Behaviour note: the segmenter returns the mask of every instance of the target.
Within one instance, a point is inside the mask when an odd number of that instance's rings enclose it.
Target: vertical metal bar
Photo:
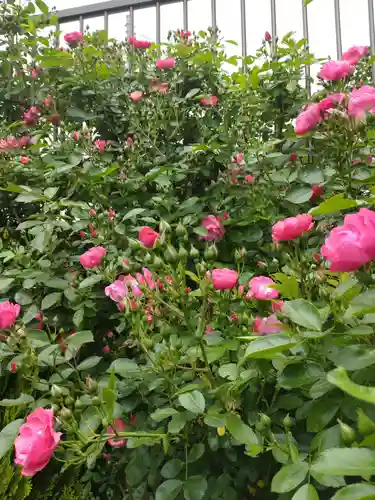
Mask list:
[[[341,27],[340,6],[340,0],[334,0],[335,21],[336,39],[337,58],[340,59],[342,55],[342,42]]]
[[[188,0],[183,0],[183,30],[186,31],[188,30]]]
[[[240,5],[241,11],[241,39],[242,57],[246,59],[247,53],[247,44],[246,23],[246,9],[245,0],[239,0],[241,1]],[[246,71],[246,63],[244,60],[243,65],[243,70]]]
[[[57,20],[56,24],[55,41],[55,48],[58,48],[59,46],[59,40],[60,24],[58,20]]]
[[[128,36],[134,36],[134,9],[135,8],[131,7],[129,9],[129,18],[128,32]]]
[[[107,36],[108,39],[108,13],[106,10],[104,13],[104,30]]]
[[[270,0],[271,4],[271,22],[272,42],[272,51],[273,55],[275,54],[276,50],[276,44],[277,30],[276,9],[276,0]]]
[[[216,0],[211,0],[211,19],[212,27],[215,31],[217,28],[217,19],[216,4]]]
[[[79,29],[82,34],[84,30],[84,20],[82,14],[79,18]]]
[[[373,0],[368,0],[369,25],[370,41],[371,52],[373,56],[375,53],[375,23],[374,8],[374,4]],[[374,62],[372,70],[372,77],[374,83],[375,81],[375,62]]]
[[[161,18],[160,5],[160,1],[157,1],[156,4],[156,43],[159,44],[160,44],[161,40]]]
[[[308,8],[305,2],[305,0],[301,0],[302,2],[302,6],[303,28],[303,36],[305,40],[306,40],[305,45],[306,50],[309,50],[309,40],[308,17]],[[310,73],[311,75],[310,69],[310,65],[306,65],[305,68],[306,90],[309,97],[311,96],[311,90]]]

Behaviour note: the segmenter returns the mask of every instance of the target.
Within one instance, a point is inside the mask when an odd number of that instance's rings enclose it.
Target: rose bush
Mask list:
[[[62,51],[55,48],[55,36],[44,37],[45,29],[57,22],[40,0],[22,4],[0,4],[3,44],[0,78],[1,121],[0,262],[0,422],[1,498],[84,500],[122,498],[133,500],[211,499],[352,500],[374,497],[375,415],[374,283],[373,279],[375,175],[373,166],[375,89],[371,85],[371,60],[365,47],[351,47],[339,62],[325,63],[318,92],[309,98],[300,83],[304,65],[315,62],[302,40],[297,42],[289,35],[274,43],[268,32],[256,56],[226,58],[218,33],[175,32],[163,47],[132,37],[125,43],[107,40],[105,34],[67,33]],[[224,71],[232,63],[234,73]]]

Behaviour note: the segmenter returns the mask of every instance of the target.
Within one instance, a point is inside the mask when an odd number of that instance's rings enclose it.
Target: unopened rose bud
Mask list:
[[[63,393],[62,389],[57,385],[55,384],[53,384],[51,388],[51,395],[53,398],[57,398],[57,399],[62,397]]]
[[[218,255],[218,253],[217,249],[215,245],[210,245],[212,246],[207,247],[204,253],[204,256],[206,260],[211,261],[216,259]]]
[[[182,246],[179,248],[178,255],[179,259],[183,261],[187,260],[188,254],[187,250],[183,247]]]
[[[356,438],[356,434],[355,432],[351,427],[344,423],[340,420],[338,420],[340,427],[340,433],[343,440],[346,444],[351,444]]]
[[[98,383],[90,377],[88,375],[85,380],[85,384],[87,388],[90,392],[94,392],[96,391],[98,387]]]
[[[176,235],[179,237],[185,236],[187,232],[186,228],[183,224],[179,223],[176,228]]]
[[[175,248],[171,245],[168,245],[166,250],[164,254],[166,261],[171,262],[176,262],[178,258],[178,255]]]
[[[161,220],[161,221],[159,225],[159,229],[160,233],[169,232],[170,232],[171,228],[169,224],[164,220]]]
[[[190,253],[190,257],[194,259],[198,258],[200,255],[200,253],[198,249],[197,249],[193,246],[191,246]]]
[[[283,424],[285,428],[289,428],[293,427],[295,423],[294,419],[291,418],[288,413],[284,419],[283,420]]]
[[[91,216],[95,216],[96,215],[96,211],[94,209],[90,209],[89,211],[89,215]]]
[[[63,420],[69,420],[72,416],[72,412],[69,408],[63,407],[60,411],[60,418]]]

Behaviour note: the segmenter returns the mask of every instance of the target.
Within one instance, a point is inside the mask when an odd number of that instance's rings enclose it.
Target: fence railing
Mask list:
[[[161,43],[161,5],[176,3],[182,4],[183,18],[183,30],[189,30],[189,10],[190,0],[109,0],[98,3],[71,8],[58,11],[58,15],[60,24],[73,21],[78,21],[80,30],[83,31],[85,20],[102,16],[104,29],[108,33],[108,15],[119,13],[127,13],[126,36],[134,35],[134,12],[145,7],[155,7],[156,11],[155,22],[156,43]],[[240,44],[242,57],[248,54],[247,40],[247,34],[252,27],[248,25],[252,10],[256,8],[257,2],[252,0],[239,0],[240,16],[240,29],[241,33]],[[323,1],[325,7],[333,4],[334,13],[335,35],[336,50],[337,58],[341,57],[343,49],[342,36],[341,9],[340,2],[345,0],[313,0],[313,2]],[[372,53],[375,54],[375,29],[374,0],[367,0],[368,4],[367,21],[363,26],[363,30],[368,30],[369,36],[369,43]],[[270,15],[269,24],[273,38],[277,37],[278,31],[276,1],[284,1],[283,5],[287,9],[287,0],[259,0],[266,3],[270,1]],[[300,0],[303,32],[303,36],[309,46],[309,10],[310,6],[306,0]],[[221,29],[226,28],[217,25],[217,0],[210,0],[211,16],[210,22],[212,27]],[[327,30],[330,30],[330,26],[324,26],[324,20],[322,20],[322,37],[327,36]],[[235,9],[235,0],[228,0],[231,4]],[[372,76],[375,82],[375,65]],[[354,4],[357,0],[348,0]],[[357,9],[355,4],[352,9]],[[208,26],[202,26],[203,30]]]

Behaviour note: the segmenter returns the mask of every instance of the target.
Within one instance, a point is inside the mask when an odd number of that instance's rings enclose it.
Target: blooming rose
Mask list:
[[[31,107],[28,111],[24,113],[23,117],[25,124],[30,125],[36,125],[38,121],[40,113],[38,108],[34,107]]]
[[[12,327],[20,313],[22,307],[18,304],[14,304],[9,301],[5,301],[0,303],[0,329],[7,329]]]
[[[218,98],[215,96],[209,96],[205,98],[202,98],[201,100],[201,104],[204,106],[208,107],[212,107],[216,106],[218,102]]]
[[[263,335],[273,334],[281,332],[283,324],[277,319],[276,314],[272,314],[271,316],[264,318],[257,316],[254,321],[253,326],[253,332],[258,334]]]
[[[230,269],[224,268],[222,269],[214,269],[212,272],[212,279],[214,287],[217,290],[231,289],[236,285],[238,278],[238,273]]]
[[[123,277],[124,281],[131,286],[132,290],[134,296],[140,296],[144,293],[140,290],[139,286],[139,282],[134,277],[129,274]]]
[[[367,55],[369,51],[369,47],[367,46],[353,46],[345,52],[343,54],[341,58],[341,60],[343,60],[348,62],[352,65],[356,65],[363,56]]]
[[[128,43],[132,46],[139,49],[146,49],[150,47],[151,46],[151,42],[149,41],[137,40],[134,36],[130,36],[128,39]]]
[[[238,153],[232,158],[232,163],[235,163],[241,166],[245,164],[244,159],[244,153],[242,152]]]
[[[336,103],[342,104],[341,103],[345,97],[345,93],[334,93],[329,95],[321,101],[318,104],[320,111],[324,113],[326,111],[334,107]]]
[[[106,141],[104,140],[99,139],[95,141],[95,145],[99,151],[100,153],[104,152],[106,145]]]
[[[276,223],[272,228],[272,238],[274,242],[279,241],[286,241],[294,239],[300,236],[305,232],[310,232],[314,225],[312,216],[307,214],[302,214],[295,217],[290,217]]]
[[[106,430],[108,435],[109,434],[115,434],[119,432],[125,431],[127,427],[126,423],[121,419],[120,418],[116,418],[113,423],[112,426],[108,426]],[[127,439],[117,438],[111,438],[113,439],[108,439],[108,444],[116,448],[120,448],[125,446],[127,442]]]
[[[128,289],[124,281],[119,279],[114,281],[111,285],[105,287],[105,295],[109,297],[114,301],[117,302],[121,302],[129,293]]]
[[[305,134],[315,128],[317,124],[321,121],[322,118],[320,109],[319,104],[311,104],[303,111],[299,115],[296,120],[296,124],[295,131],[296,129],[296,134],[301,135]]]
[[[151,227],[145,226],[140,229],[139,234],[139,241],[142,243],[144,247],[148,248],[152,248],[154,247],[156,242],[159,237],[159,233],[152,229]]]
[[[15,441],[15,464],[23,466],[22,475],[31,477],[47,466],[60,440],[61,432],[54,432],[53,421],[53,409],[36,408],[26,419],[26,423],[20,427],[19,434]]]
[[[156,68],[161,70],[170,69],[174,68],[176,64],[175,59],[171,57],[170,58],[162,59],[158,59],[156,62]]]
[[[276,301],[272,302],[272,303],[271,307],[273,312],[282,312],[284,304],[284,301],[280,300],[281,301]]]
[[[331,262],[330,269],[333,272],[347,272],[357,270],[362,266],[375,258],[375,212],[365,208],[361,208],[359,212],[345,216],[343,226],[338,226],[332,230],[321,249],[321,255],[326,259]]]
[[[106,254],[106,250],[103,246],[100,246],[91,248],[90,249],[80,256],[80,262],[83,267],[87,269],[93,268],[101,264],[102,259],[103,259]]]
[[[130,99],[134,102],[138,102],[142,99],[144,94],[143,93],[142,91],[132,91],[134,92],[130,93]]]
[[[368,85],[364,85],[359,89],[353,89],[349,95],[349,99],[348,110],[351,115],[362,119],[367,111],[375,112],[375,88]]]
[[[249,285],[250,288],[247,297],[256,299],[260,300],[264,300],[277,299],[279,296],[280,292],[274,288],[270,287],[276,283],[270,278],[263,276],[258,276],[251,279]]]
[[[324,80],[333,81],[341,80],[353,72],[354,68],[347,60],[341,61],[335,61],[331,60],[324,64],[318,74],[318,77]]]
[[[83,36],[81,32],[79,32],[75,31],[75,32],[68,33],[64,35],[64,39],[67,44],[71,47],[73,48],[77,46],[78,44],[82,42],[83,38]]]
[[[207,241],[212,241],[219,240],[223,237],[224,233],[224,228],[219,219],[213,215],[206,216],[201,222],[201,226],[207,230],[207,234],[200,238]]]

